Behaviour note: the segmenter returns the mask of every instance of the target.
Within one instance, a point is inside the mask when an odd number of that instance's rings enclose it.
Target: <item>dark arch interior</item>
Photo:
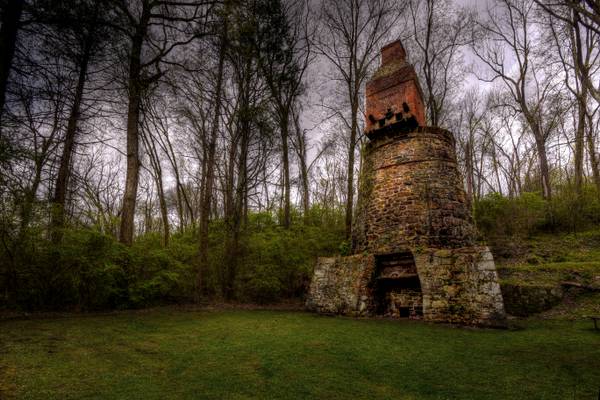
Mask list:
[[[421,286],[415,263],[414,258],[411,252],[405,252],[376,256],[376,267],[373,282],[374,310],[375,314],[389,317],[400,318],[420,318],[423,314],[423,305]]]

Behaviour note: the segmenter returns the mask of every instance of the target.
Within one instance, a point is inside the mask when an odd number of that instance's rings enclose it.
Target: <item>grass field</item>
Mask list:
[[[465,329],[409,321],[367,320],[320,316],[299,312],[243,310],[189,311],[161,309],[147,312],[45,319],[0,321],[0,399],[354,399],[597,399],[600,383],[600,333],[594,332],[590,321],[519,321],[516,329],[502,331]]]

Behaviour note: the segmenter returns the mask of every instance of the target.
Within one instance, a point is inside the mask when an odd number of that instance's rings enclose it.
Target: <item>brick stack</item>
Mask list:
[[[384,118],[388,110],[394,114],[403,113],[402,104],[406,103],[414,116],[419,126],[425,126],[425,117],[423,96],[414,67],[406,61],[406,53],[400,41],[396,41],[382,48],[382,61],[381,65],[372,78],[366,85],[366,102],[367,118],[366,133],[368,137],[375,130],[380,128],[379,121]]]

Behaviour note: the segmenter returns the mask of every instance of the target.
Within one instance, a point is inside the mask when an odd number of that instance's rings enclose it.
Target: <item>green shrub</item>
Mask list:
[[[590,229],[600,224],[600,202],[594,186],[590,185],[584,185],[580,197],[576,194],[575,189],[569,185],[556,185],[554,189],[554,194],[550,201],[546,200],[537,192],[526,192],[515,198],[508,198],[496,193],[488,194],[474,203],[474,218],[478,228],[486,237],[491,239],[506,236],[529,236],[537,233],[551,231],[576,232]]]
[[[198,250],[197,233],[192,231],[172,234],[168,247],[161,246],[161,234],[154,232],[139,236],[130,248],[121,244],[114,238],[91,228],[64,229],[62,243],[56,246],[51,243],[42,228],[29,230],[18,243],[14,240],[0,250],[0,262],[6,266],[6,273],[1,276],[15,275],[14,292],[6,290],[9,280],[0,280],[1,293],[11,293],[12,304],[31,310],[56,309],[96,310],[147,306],[176,302],[188,302],[194,299]],[[294,210],[291,229],[281,227],[275,215],[267,212],[248,214],[248,222],[242,231],[235,289],[237,300],[266,303],[303,295],[309,283],[316,257],[337,254],[344,230],[343,219],[338,211],[316,207],[311,211],[312,223],[304,226],[304,219]],[[211,222],[209,230],[209,265],[202,273],[203,295],[211,297],[220,295],[225,276],[227,258],[225,252],[226,225],[222,220],[217,219]]]
[[[244,283],[242,297],[260,304],[271,303],[281,299],[284,291],[284,287],[282,283],[282,279],[279,275],[279,267],[276,265],[267,265],[263,264],[255,267],[249,277]]]

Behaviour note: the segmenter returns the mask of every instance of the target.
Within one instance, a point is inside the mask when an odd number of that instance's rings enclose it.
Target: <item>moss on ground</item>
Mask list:
[[[518,244],[514,243],[493,247],[496,258],[497,268],[503,281],[510,283],[520,283],[524,285],[544,285],[548,286],[557,285],[564,281],[572,281],[587,285],[600,285],[600,230],[577,234],[560,235],[547,235],[539,236],[522,241]],[[514,250],[515,246],[519,246],[519,250],[513,251],[510,257],[505,257],[509,252],[507,248]]]
[[[496,243],[492,246],[497,263],[497,269],[500,276],[500,282],[503,287],[512,287],[560,289],[564,296],[562,302],[551,310],[543,312],[540,317],[568,319],[581,319],[591,315],[600,315],[600,294],[576,287],[563,286],[562,283],[568,282],[600,290],[600,230],[594,230],[575,234],[546,234],[524,239],[514,239]]]
[[[600,264],[600,230],[592,230],[587,232],[542,234],[527,238],[515,237],[490,239],[491,247],[497,262],[502,265],[521,265],[525,264],[536,265],[551,263],[588,262]]]

